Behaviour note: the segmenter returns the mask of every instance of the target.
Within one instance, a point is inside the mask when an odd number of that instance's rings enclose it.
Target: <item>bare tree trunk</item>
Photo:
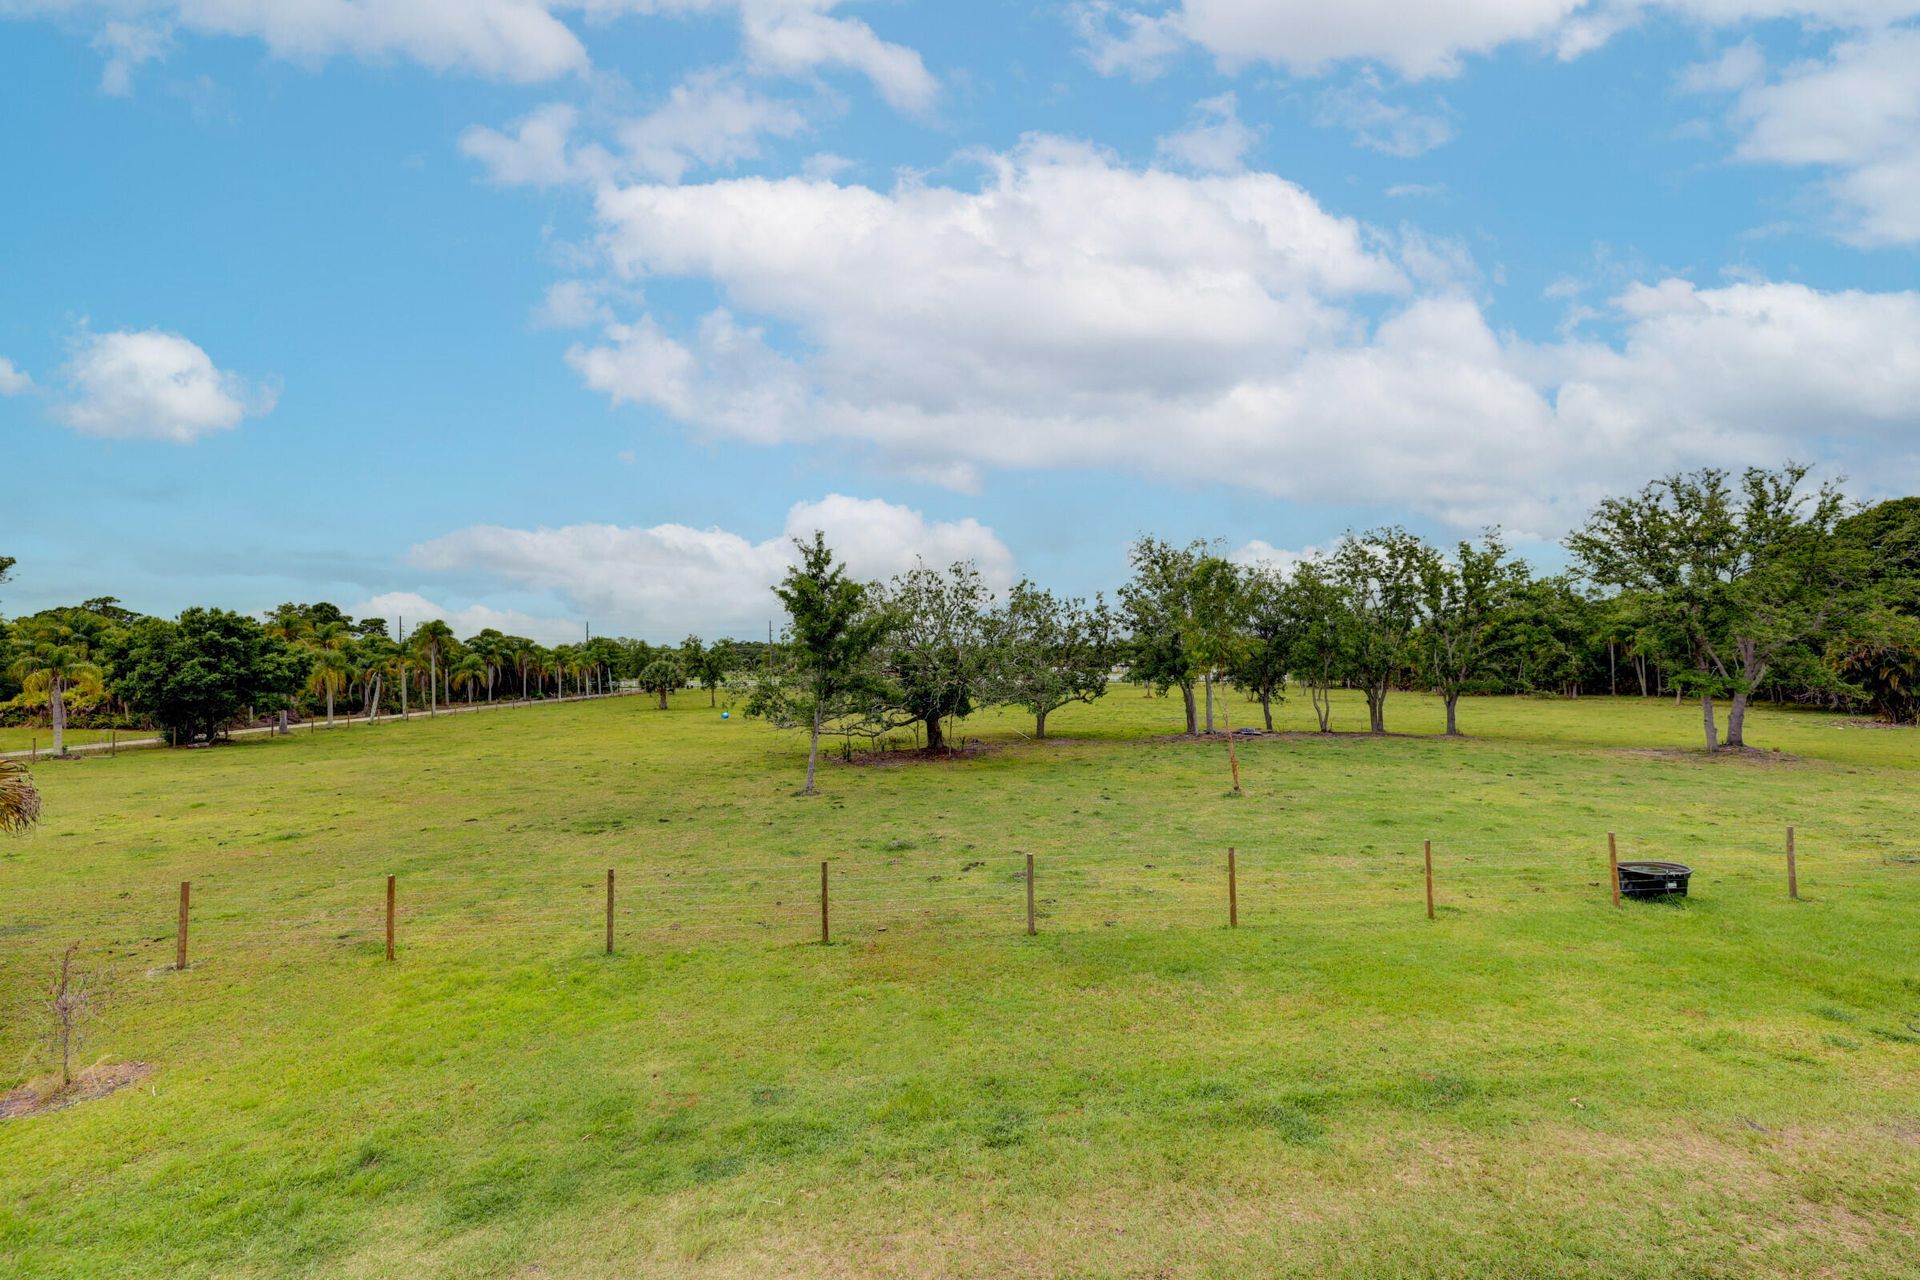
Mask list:
[[[1331,701],[1331,685],[1326,683],[1310,684],[1310,697],[1319,725],[1319,731],[1323,734],[1330,733]]]
[[[1222,714],[1222,722],[1228,742],[1229,754],[1233,785],[1232,789],[1235,796],[1241,793],[1240,779],[1237,761],[1237,749],[1234,736],[1231,728],[1227,705],[1223,698],[1221,710]]]
[[[1715,751],[1719,745],[1712,694],[1703,694],[1702,699],[1703,720],[1706,749],[1710,752]]]
[[[1460,693],[1456,690],[1445,693],[1446,727],[1446,736],[1461,736],[1457,723],[1457,704]]]
[[[815,780],[819,745],[821,716],[819,708],[816,704],[812,720],[809,754],[805,785],[803,794],[811,795],[815,794]]]
[[[50,720],[53,737],[54,754],[61,757],[66,754],[64,737],[66,726],[66,709],[64,703],[64,681],[49,677]]]
[[[1386,689],[1382,686],[1371,685],[1366,688],[1365,693],[1369,711],[1370,725],[1370,732],[1377,734],[1384,734],[1384,703],[1386,696]]]
[[[1609,641],[1608,647],[1609,667],[1609,696],[1617,696],[1617,679],[1616,648],[1614,642]]]
[[[944,730],[939,715],[926,717],[926,750],[930,753],[940,750],[945,744]]]
[[[1214,717],[1213,676],[1209,672],[1204,678],[1206,732],[1210,735],[1214,732]]]
[[[1649,695],[1646,658],[1642,655],[1637,655],[1633,658],[1641,696],[1646,699]]]
[[[1740,641],[1743,689],[1733,695],[1729,712],[1725,745],[1732,747],[1744,747],[1744,721],[1752,692],[1759,690],[1767,672],[1767,664],[1760,659],[1754,641]]]
[[[1035,712],[1036,728],[1035,735],[1036,739],[1044,739],[1046,735],[1046,721],[1049,713],[1046,709]]]
[[[1271,708],[1271,692],[1263,691],[1260,699],[1266,732],[1270,733],[1274,731]]]
[[[1196,704],[1192,685],[1189,683],[1180,685],[1183,697],[1185,716],[1185,730],[1188,736],[1193,736],[1198,732]]]
[[[334,727],[334,692],[329,682],[326,688],[326,721],[329,728]]]

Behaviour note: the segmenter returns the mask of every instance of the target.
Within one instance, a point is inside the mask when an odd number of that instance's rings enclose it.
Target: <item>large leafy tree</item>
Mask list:
[[[1201,674],[1200,662],[1189,647],[1193,624],[1193,576],[1198,563],[1208,555],[1208,544],[1198,540],[1181,547],[1150,536],[1137,539],[1128,550],[1133,576],[1120,590],[1120,602],[1130,634],[1129,677],[1162,693],[1177,686],[1182,693],[1187,734],[1196,734],[1199,727],[1194,693]]]
[[[1273,730],[1272,704],[1283,700],[1302,621],[1286,575],[1277,565],[1261,564],[1247,571],[1241,584],[1246,630],[1228,678],[1260,704],[1265,730]]]
[[[843,565],[838,563],[818,530],[810,543],[795,539],[801,563],[791,567],[774,590],[790,617],[786,643],[781,646],[782,668],[757,680],[746,710],[783,726],[807,726],[810,736],[804,795],[815,794],[819,740],[824,726],[837,717],[862,714],[884,687],[875,668],[875,654],[894,626],[894,617],[876,602],[869,587],[848,576]]]
[[[1197,562],[1190,580],[1190,606],[1185,644],[1200,669],[1206,689],[1206,726],[1208,733],[1214,732],[1212,687],[1242,658],[1247,644],[1243,621],[1246,606],[1243,578],[1236,566],[1219,557],[1207,556]],[[1241,792],[1236,746],[1231,733],[1230,718],[1223,707],[1224,726],[1228,731],[1228,750],[1234,794]]]
[[[272,706],[296,695],[307,675],[309,655],[245,616],[223,610],[194,608],[184,611],[175,622],[146,617],[128,631],[114,660],[116,692],[183,745],[202,737],[213,740],[249,706]]]
[[[1844,599],[1857,562],[1834,533],[1845,506],[1834,485],[1806,488],[1807,467],[1790,463],[1778,469],[1748,468],[1736,484],[1724,470],[1707,468],[1654,481],[1633,496],[1605,499],[1566,543],[1593,582],[1638,594],[1648,605],[1651,632],[1685,672],[1676,682],[1700,696],[1706,748],[1743,746],[1747,703],[1775,663],[1818,638]],[[1725,744],[1717,734],[1714,699],[1730,700]]]
[[[921,565],[896,577],[880,595],[879,604],[894,620],[881,651],[881,666],[888,679],[883,697],[870,716],[876,729],[916,723],[924,726],[926,750],[943,749],[948,719],[963,719],[988,698],[996,685],[993,598],[976,566],[962,561],[943,571]]]
[[[1111,673],[1119,653],[1114,615],[1098,595],[1090,605],[1082,599],[1057,596],[1025,579],[1012,588],[994,628],[999,653],[995,663],[998,697],[1025,709],[1035,717],[1035,738],[1046,738],[1048,716],[1071,702],[1090,703],[1107,693]]]
[[[1346,659],[1347,678],[1362,690],[1367,702],[1371,733],[1385,733],[1385,702],[1396,680],[1413,665],[1412,636],[1423,615],[1423,584],[1431,549],[1406,530],[1395,527],[1344,538],[1331,560],[1351,616],[1352,629]]]
[[[723,638],[709,645],[696,635],[689,635],[681,645],[681,659],[689,676],[710,693],[710,706],[717,705],[717,690],[737,661],[734,642]]]
[[[1321,734],[1332,732],[1332,690],[1339,684],[1351,660],[1357,628],[1346,590],[1333,565],[1318,557],[1298,564],[1286,584],[1284,608],[1294,621],[1291,642],[1285,659],[1290,674],[1307,688]]]
[[[1424,613],[1419,639],[1432,688],[1444,699],[1447,736],[1458,736],[1457,704],[1463,693],[1480,687],[1491,671],[1499,626],[1528,575],[1524,564],[1511,558],[1498,531],[1488,530],[1478,545],[1462,540],[1450,558],[1431,553],[1418,558]]]

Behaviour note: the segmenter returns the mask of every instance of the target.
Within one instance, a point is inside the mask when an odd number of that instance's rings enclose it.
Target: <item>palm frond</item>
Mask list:
[[[17,761],[0,760],[0,832],[25,833],[37,823],[41,812],[41,798],[27,769]]]

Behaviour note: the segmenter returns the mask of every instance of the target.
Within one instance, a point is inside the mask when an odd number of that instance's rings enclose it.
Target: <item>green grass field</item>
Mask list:
[[[52,731],[45,727],[19,726],[0,726],[0,752],[28,751],[36,746],[41,753],[50,753],[52,749]],[[69,728],[66,732],[67,743],[71,747],[85,744],[109,742],[110,730]],[[122,741],[155,737],[154,730],[118,730],[118,737]]]
[[[1246,796],[1229,798],[1225,746],[1170,739],[1179,706],[1123,687],[1095,708],[1060,712],[1039,744],[1009,715],[969,722],[991,749],[948,763],[824,764],[820,798],[797,799],[805,743],[684,696],[666,713],[636,698],[40,766],[45,828],[0,848],[0,1087],[43,1073],[24,1006],[69,940],[114,977],[86,1059],[152,1064],[139,1086],[59,1111],[0,1121],[0,1275],[753,1277],[780,1276],[1904,1277],[1920,1274],[1920,959],[1920,735],[1760,708],[1748,736],[1780,754],[1703,757],[1694,708],[1627,700],[1467,702],[1464,742],[1437,739],[1438,705],[1396,694],[1387,738],[1287,736],[1242,744]],[[1606,831],[1632,856],[1679,858],[1697,867],[1685,904],[1608,904]],[[191,968],[170,973],[178,881],[195,883]],[[398,875],[399,957],[383,961],[383,877]],[[831,862],[835,942],[818,945],[818,862]],[[602,955],[606,868],[618,870],[618,954]],[[1803,902],[1787,901],[1781,842],[1798,825]],[[1434,840],[1439,918],[1425,919],[1419,842]],[[1226,928],[1226,846],[1239,848],[1240,929]],[[1025,937],[1025,855],[1036,857],[1039,935]]]

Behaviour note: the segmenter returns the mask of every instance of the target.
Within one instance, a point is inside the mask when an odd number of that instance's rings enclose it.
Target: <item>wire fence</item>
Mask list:
[[[9,933],[61,931],[148,968],[176,967],[215,954],[320,946],[395,955],[489,937],[573,936],[615,950],[754,941],[783,945],[871,939],[887,933],[1006,934],[1218,927],[1280,927],[1329,922],[1348,928],[1395,927],[1464,914],[1496,914],[1555,907],[1612,908],[1619,885],[1603,844],[1599,850],[1454,848],[1437,844],[1377,851],[1239,849],[1154,855],[1107,851],[990,857],[873,855],[738,862],[657,861],[597,868],[578,858],[485,876],[439,869],[288,883],[266,868],[232,871],[180,884],[146,884],[102,898],[89,889],[55,893],[14,914]],[[1845,893],[1904,906],[1920,903],[1920,849],[1795,850],[1792,835],[1781,850],[1727,849],[1692,853],[1690,895],[1707,899],[1762,895],[1830,901]]]

